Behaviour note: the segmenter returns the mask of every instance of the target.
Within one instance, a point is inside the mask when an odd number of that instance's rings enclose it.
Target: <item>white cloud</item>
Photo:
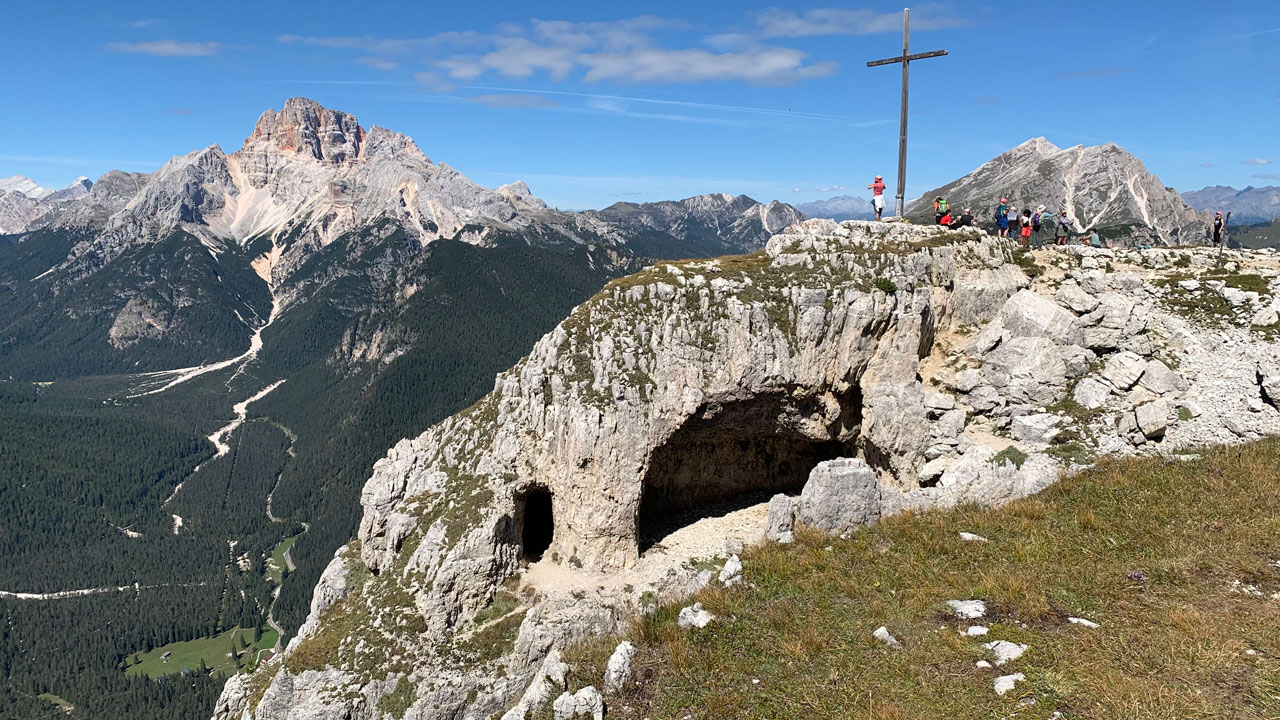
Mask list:
[[[819,192],[838,192],[848,190],[845,186],[840,185],[832,185],[825,187],[819,189]]]
[[[898,12],[883,13],[868,9],[822,8],[812,9],[799,13],[774,7],[758,14],[756,19],[759,32],[766,37],[797,37],[823,35],[860,35],[902,31],[902,14]],[[933,30],[954,28],[969,24],[967,18],[955,15],[944,5],[933,3],[918,7],[911,17],[911,29],[916,30]]]
[[[222,48],[221,44],[214,42],[184,42],[169,40],[162,40],[132,43],[116,42],[106,44],[106,49],[111,52],[133,54],[141,54],[164,57],[190,57],[207,56],[215,54]]]
[[[353,49],[376,55],[387,54],[397,54],[447,46],[473,44],[487,37],[481,33],[449,31],[425,37],[409,38],[388,38],[372,36],[305,36],[293,34],[280,35],[277,39],[281,44],[300,45],[333,49]]]
[[[144,29],[162,24],[165,20],[158,18],[145,18],[126,22],[120,24],[124,27],[135,29]]]
[[[1199,167],[1206,168],[1212,167],[1215,165],[1211,162],[1203,162],[1199,164]]]
[[[1254,158],[1249,160],[1244,161],[1240,164],[1255,165],[1268,165],[1273,163],[1270,159],[1260,158]]]
[[[627,52],[600,53],[582,56],[581,60],[587,71],[584,80],[589,81],[612,80],[625,82],[680,83],[739,80],[757,84],[789,84],[804,79],[830,75],[838,66],[833,62],[806,63],[806,54],[798,50],[783,48],[761,48],[738,52],[714,53],[699,49],[673,50],[642,48]]]
[[[1280,180],[1280,174],[1272,173],[1259,173],[1252,176],[1257,179],[1270,180]]]

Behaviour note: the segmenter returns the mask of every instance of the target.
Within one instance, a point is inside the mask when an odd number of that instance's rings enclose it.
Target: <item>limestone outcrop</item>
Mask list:
[[[1280,297],[1280,257],[1265,253],[1232,253],[1233,271],[1218,270],[1205,250],[1116,251],[1068,248],[1027,255],[990,236],[897,224],[811,220],[792,226],[755,255],[666,263],[611,283],[549,333],[473,407],[390,449],[364,488],[358,538],[336,558],[317,589],[311,616],[283,656],[251,678],[228,683],[216,718],[380,718],[379,700],[405,683],[414,690],[406,718],[519,718],[565,689],[557,650],[576,640],[607,634],[657,600],[671,601],[727,576],[715,563],[743,543],[788,537],[797,523],[841,534],[903,510],[1006,501],[1033,493],[1100,453],[1172,452],[1201,443],[1280,433],[1280,412],[1274,408],[1280,352],[1269,329],[1251,327],[1247,318]],[[1203,318],[1178,284],[1191,276],[1220,302],[1219,315]],[[573,696],[560,695],[556,711],[582,712]],[[1248,293],[1233,307],[1226,290]]]

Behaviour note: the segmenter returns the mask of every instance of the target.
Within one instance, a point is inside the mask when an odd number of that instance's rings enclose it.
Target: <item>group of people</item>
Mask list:
[[[1069,245],[1072,234],[1073,224],[1064,208],[1055,214],[1046,213],[1044,204],[1033,210],[1029,206],[1020,211],[1010,206],[1007,198],[1002,197],[992,213],[998,237],[1009,238],[1016,237],[1022,246],[1029,249],[1033,245],[1041,248],[1045,243],[1041,236],[1042,231],[1052,227],[1055,245]],[[954,215],[945,197],[937,196],[933,202],[935,224],[955,228],[977,226],[977,221],[970,208],[966,207],[959,215]],[[1096,227],[1089,227],[1083,237],[1083,243],[1095,247],[1106,247]]]

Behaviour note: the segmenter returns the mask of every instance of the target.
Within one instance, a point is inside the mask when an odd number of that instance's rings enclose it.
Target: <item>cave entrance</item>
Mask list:
[[[543,487],[535,487],[524,493],[517,501],[517,516],[520,526],[521,558],[532,564],[538,562],[551,544],[554,536],[554,519],[552,497],[550,491]]]
[[[799,493],[814,466],[828,459],[854,456],[861,422],[861,396],[856,385],[846,392],[801,396],[785,391],[731,402],[705,404],[652,453],[643,484],[637,523],[638,550],[642,555],[676,531],[708,517],[720,517],[768,500],[774,493]]]

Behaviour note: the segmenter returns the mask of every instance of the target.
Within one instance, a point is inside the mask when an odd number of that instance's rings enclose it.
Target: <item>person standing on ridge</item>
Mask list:
[[[1042,229],[1042,215],[1045,209],[1045,205],[1040,205],[1032,216],[1032,228],[1034,243],[1037,248],[1043,247],[1043,242],[1040,237],[1040,233]]]
[[[866,187],[873,190],[873,198],[872,202],[876,221],[880,221],[881,219],[884,206],[884,198],[883,193],[886,187],[881,175],[877,174],[872,184]]]
[[[1020,223],[1020,243],[1024,249],[1030,249],[1030,242],[1032,231],[1032,216],[1030,208],[1025,208],[1022,213]]]
[[[1222,241],[1222,237],[1225,225],[1221,211],[1217,211],[1212,228],[1213,245],[1219,245]]]
[[[1064,246],[1068,244],[1068,238],[1070,234],[1071,222],[1067,216],[1067,211],[1064,209],[1059,212],[1057,219],[1057,224],[1055,234],[1056,244],[1060,246]]]
[[[1008,237],[1008,213],[1007,198],[1002,197],[995,211],[995,218],[998,228],[998,237]]]
[[[941,196],[937,196],[934,201],[933,204],[935,219],[935,224],[942,224],[941,220],[943,216],[948,214],[948,202]]]

